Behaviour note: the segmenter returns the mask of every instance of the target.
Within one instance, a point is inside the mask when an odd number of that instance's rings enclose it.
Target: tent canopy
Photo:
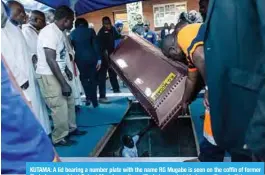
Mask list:
[[[77,16],[83,15],[83,14],[106,8],[120,5],[133,2],[140,1],[138,0],[35,0],[53,8],[57,8],[57,7],[62,5],[66,5],[70,7],[75,11]]]

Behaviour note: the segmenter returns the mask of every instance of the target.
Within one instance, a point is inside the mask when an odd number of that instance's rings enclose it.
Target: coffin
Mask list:
[[[187,68],[184,64],[173,62],[164,56],[161,51],[150,43],[139,36],[134,34],[131,34],[124,39],[110,57],[111,65],[120,78],[126,83],[128,87],[136,98],[154,120],[157,125],[162,129],[166,127],[174,117],[179,115],[181,111],[180,102],[184,92],[185,82],[187,75]]]

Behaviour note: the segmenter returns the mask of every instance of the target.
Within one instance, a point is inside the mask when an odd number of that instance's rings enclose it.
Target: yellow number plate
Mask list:
[[[173,81],[176,76],[174,73],[170,73],[168,76],[162,83],[155,91],[155,92],[152,93],[151,98],[154,102],[165,90],[172,81]]]

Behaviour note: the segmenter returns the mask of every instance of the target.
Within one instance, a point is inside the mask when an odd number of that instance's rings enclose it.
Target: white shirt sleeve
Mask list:
[[[129,153],[128,152],[125,148],[123,148],[122,153],[122,157],[130,157]]]
[[[50,30],[42,34],[39,39],[41,40],[42,46],[44,48],[48,48],[56,51],[57,45],[59,41],[58,41],[58,37],[57,37],[55,32]]]
[[[33,29],[31,29],[28,27],[24,27],[23,26],[22,31],[23,34],[29,49],[30,54],[31,58],[35,53],[36,56],[37,52],[37,43],[35,38],[34,40],[34,34],[32,30]]]
[[[139,135],[135,135],[132,139],[133,139],[135,145],[137,143],[139,139]]]

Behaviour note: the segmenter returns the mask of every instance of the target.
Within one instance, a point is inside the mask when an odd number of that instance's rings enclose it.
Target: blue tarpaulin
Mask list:
[[[42,3],[50,7],[55,8],[56,8],[62,5],[66,5],[70,7],[75,10],[77,16],[83,15],[83,14],[106,8],[107,8],[124,4],[138,1],[140,0],[35,0]]]
[[[55,153],[51,141],[48,137],[38,121],[29,107],[24,100],[24,99],[14,83],[14,78],[12,78],[10,73],[3,61],[2,57],[1,64],[1,127],[2,125],[1,132],[1,147],[2,145],[1,153],[2,159],[1,166],[2,164],[1,171],[2,174],[25,174],[26,170],[26,162],[49,162],[53,161],[55,157]]]

